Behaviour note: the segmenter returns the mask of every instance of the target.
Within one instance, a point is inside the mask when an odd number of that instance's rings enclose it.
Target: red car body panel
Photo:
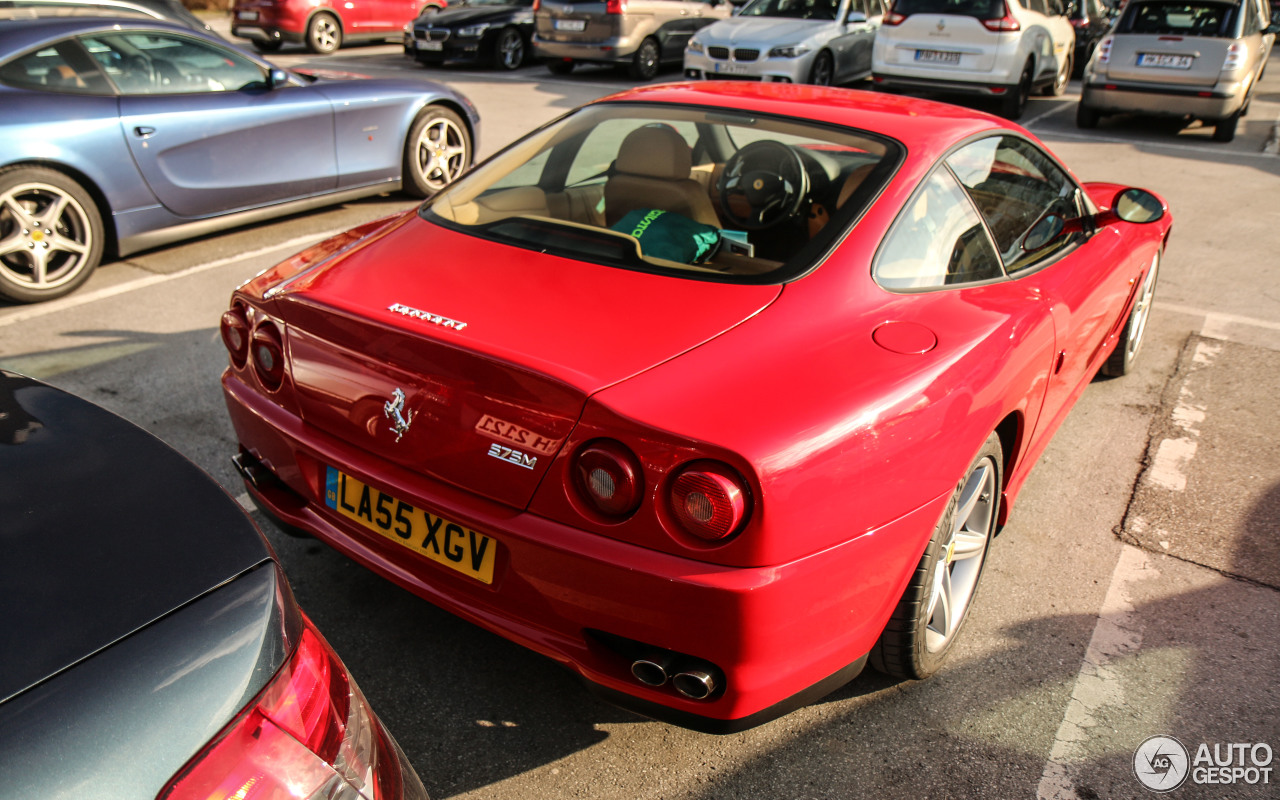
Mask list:
[[[1170,217],[1148,226],[1112,221],[1067,256],[1019,279],[902,295],[881,289],[869,270],[883,236],[929,170],[955,145],[981,133],[1022,129],[972,111],[900,97],[793,87],[700,84],[636,89],[608,100],[704,104],[812,119],[879,132],[905,143],[907,158],[851,231],[815,269],[783,285],[739,285],[608,268],[490,241],[407,215],[371,224],[293,258],[240,288],[232,302],[283,328],[290,369],[279,391],[265,390],[251,365],[228,368],[222,382],[242,450],[270,479],[250,483],[254,497],[278,519],[311,532],[380,574],[457,614],[562,662],[605,693],[720,731],[739,728],[856,663],[872,649],[962,474],[993,430],[1005,445],[1004,495],[1009,504],[1074,401],[1116,345],[1143,276],[1168,235]],[[324,506],[326,466],[496,539],[500,548],[491,585],[448,572]],[[709,543],[680,531],[667,500],[676,471],[704,458],[727,464],[744,478],[748,496],[746,528],[726,542]],[[643,465],[643,497],[635,513],[618,522],[591,512],[573,489],[573,459],[583,446],[602,437],[625,444]],[[594,631],[704,659],[724,670],[730,689],[701,702],[635,681],[627,658]],[[486,417],[554,443],[529,450],[537,465],[497,473],[483,446],[496,437]],[[435,417],[431,439],[394,443],[381,403],[398,387]],[[1090,183],[1085,189],[1102,209],[1121,187]],[[396,304],[426,313],[424,317],[388,309]]]

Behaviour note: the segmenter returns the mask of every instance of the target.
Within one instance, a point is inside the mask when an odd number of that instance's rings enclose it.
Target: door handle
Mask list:
[[[147,138],[155,133],[155,128],[147,126],[135,126],[134,131],[135,135],[141,138]]]

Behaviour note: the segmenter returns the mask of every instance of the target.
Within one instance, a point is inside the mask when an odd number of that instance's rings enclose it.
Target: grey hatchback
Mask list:
[[[717,20],[731,17],[733,6],[725,0],[547,0],[534,0],[535,30],[532,41],[535,55],[547,59],[549,69],[555,74],[568,74],[577,62],[605,63],[626,67],[634,80],[648,80],[654,78],[662,63],[682,63],[686,44],[696,31]]]
[[[1111,33],[1102,39],[1085,70],[1082,95],[1077,109],[1077,126],[1093,129],[1103,115],[1119,113],[1196,118],[1215,126],[1213,140],[1225,142],[1233,140],[1240,117],[1246,113],[1254,88],[1265,67],[1279,25],[1270,22],[1266,0],[1134,0],[1128,3]]]

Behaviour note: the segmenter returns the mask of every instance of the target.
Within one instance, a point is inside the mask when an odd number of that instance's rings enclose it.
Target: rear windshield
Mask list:
[[[1236,6],[1218,3],[1140,2],[1130,4],[1117,29],[1121,33],[1215,37],[1231,37]]]
[[[891,5],[894,12],[907,16],[924,13],[968,16],[980,19],[995,19],[1003,17],[1006,13],[1004,0],[898,0]]]
[[[730,109],[620,102],[587,106],[539,130],[495,156],[422,207],[423,218],[469,234],[527,249],[615,267],[735,283],[773,283],[788,280],[811,269],[854,224],[895,170],[904,152],[897,142],[870,133],[787,118],[758,115]]]

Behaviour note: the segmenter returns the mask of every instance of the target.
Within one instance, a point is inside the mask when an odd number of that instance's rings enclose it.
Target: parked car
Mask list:
[[[733,12],[733,5],[722,0],[535,0],[535,33],[532,39],[535,55],[548,60],[548,67],[554,74],[568,74],[577,63],[603,63],[623,66],[634,80],[651,80],[664,63],[681,63],[686,45],[696,31],[717,20],[728,18]]]
[[[1077,126],[1095,128],[1102,116],[1119,113],[1196,118],[1214,126],[1213,140],[1227,143],[1234,138],[1240,117],[1244,115],[1269,57],[1280,23],[1268,23],[1268,10],[1263,0],[1130,0],[1111,34],[1104,38],[1086,69],[1082,94],[1077,109]]]
[[[0,561],[0,728],[0,766],[6,796],[67,800],[91,795],[96,798],[377,797],[389,800],[426,800],[420,780],[357,687],[340,659],[296,603],[272,550],[250,518],[208,475],[151,435],[95,405],[22,375],[0,370],[0,516],[4,521],[5,556]]]
[[[884,0],[753,0],[734,17],[714,23],[695,34],[686,47],[684,62],[685,76],[693,79],[729,77],[824,85],[844,83],[868,77],[871,73],[872,42],[885,12]]]
[[[908,97],[772,83],[700,82],[635,89],[585,106],[519,141],[415,211],[365,225],[301,253],[239,287],[220,323],[230,359],[222,381],[248,489],[262,508],[429,601],[569,666],[603,697],[647,715],[706,731],[735,731],[774,717],[851,679],[867,660],[893,676],[923,678],[939,669],[971,606],[989,543],[1049,439],[1095,372],[1127,373],[1141,345],[1171,218],[1159,197],[1108,183],[1082,184],[1030,133],[989,115]]]
[[[447,0],[349,0],[339,3],[332,0],[235,0],[232,9],[232,35],[250,40],[255,48],[263,53],[278,51],[286,42],[303,43],[310,52],[328,55],[346,44],[361,41],[389,40],[401,37],[406,26],[419,16],[446,8]]]
[[[879,87],[898,90],[916,90],[999,99],[1001,114],[1014,120],[1020,117],[1030,94],[1037,89],[1055,97],[1064,93],[1071,76],[1076,37],[1061,0],[896,0],[876,37],[873,55],[874,80]]]
[[[1085,67],[1101,39],[1110,30],[1115,14],[1108,5],[1100,0],[1070,0],[1067,4],[1067,17],[1075,31],[1075,48],[1072,61],[1073,67],[1072,77],[1082,77]]]
[[[59,10],[82,9],[85,15],[111,16],[120,15],[132,17],[140,16],[176,22],[195,30],[213,34],[213,28],[195,15],[177,0],[0,0],[0,12],[9,9],[29,9],[43,15],[56,14]],[[5,18],[15,18],[21,15],[9,14]]]
[[[533,7],[535,0],[471,0],[465,5],[418,19],[413,25],[412,49],[417,62],[426,65],[437,65],[449,61],[478,61],[492,65],[496,69],[512,70],[521,66],[532,52],[531,41],[534,25]]]
[[[0,191],[0,296],[19,303],[46,300],[69,293],[85,281],[107,251],[121,256],[186,238],[359,197],[400,190],[424,198],[444,187],[471,165],[479,117],[468,99],[442,85],[415,80],[327,80],[286,72],[214,38],[162,22],[61,18],[7,21],[0,29]]]

